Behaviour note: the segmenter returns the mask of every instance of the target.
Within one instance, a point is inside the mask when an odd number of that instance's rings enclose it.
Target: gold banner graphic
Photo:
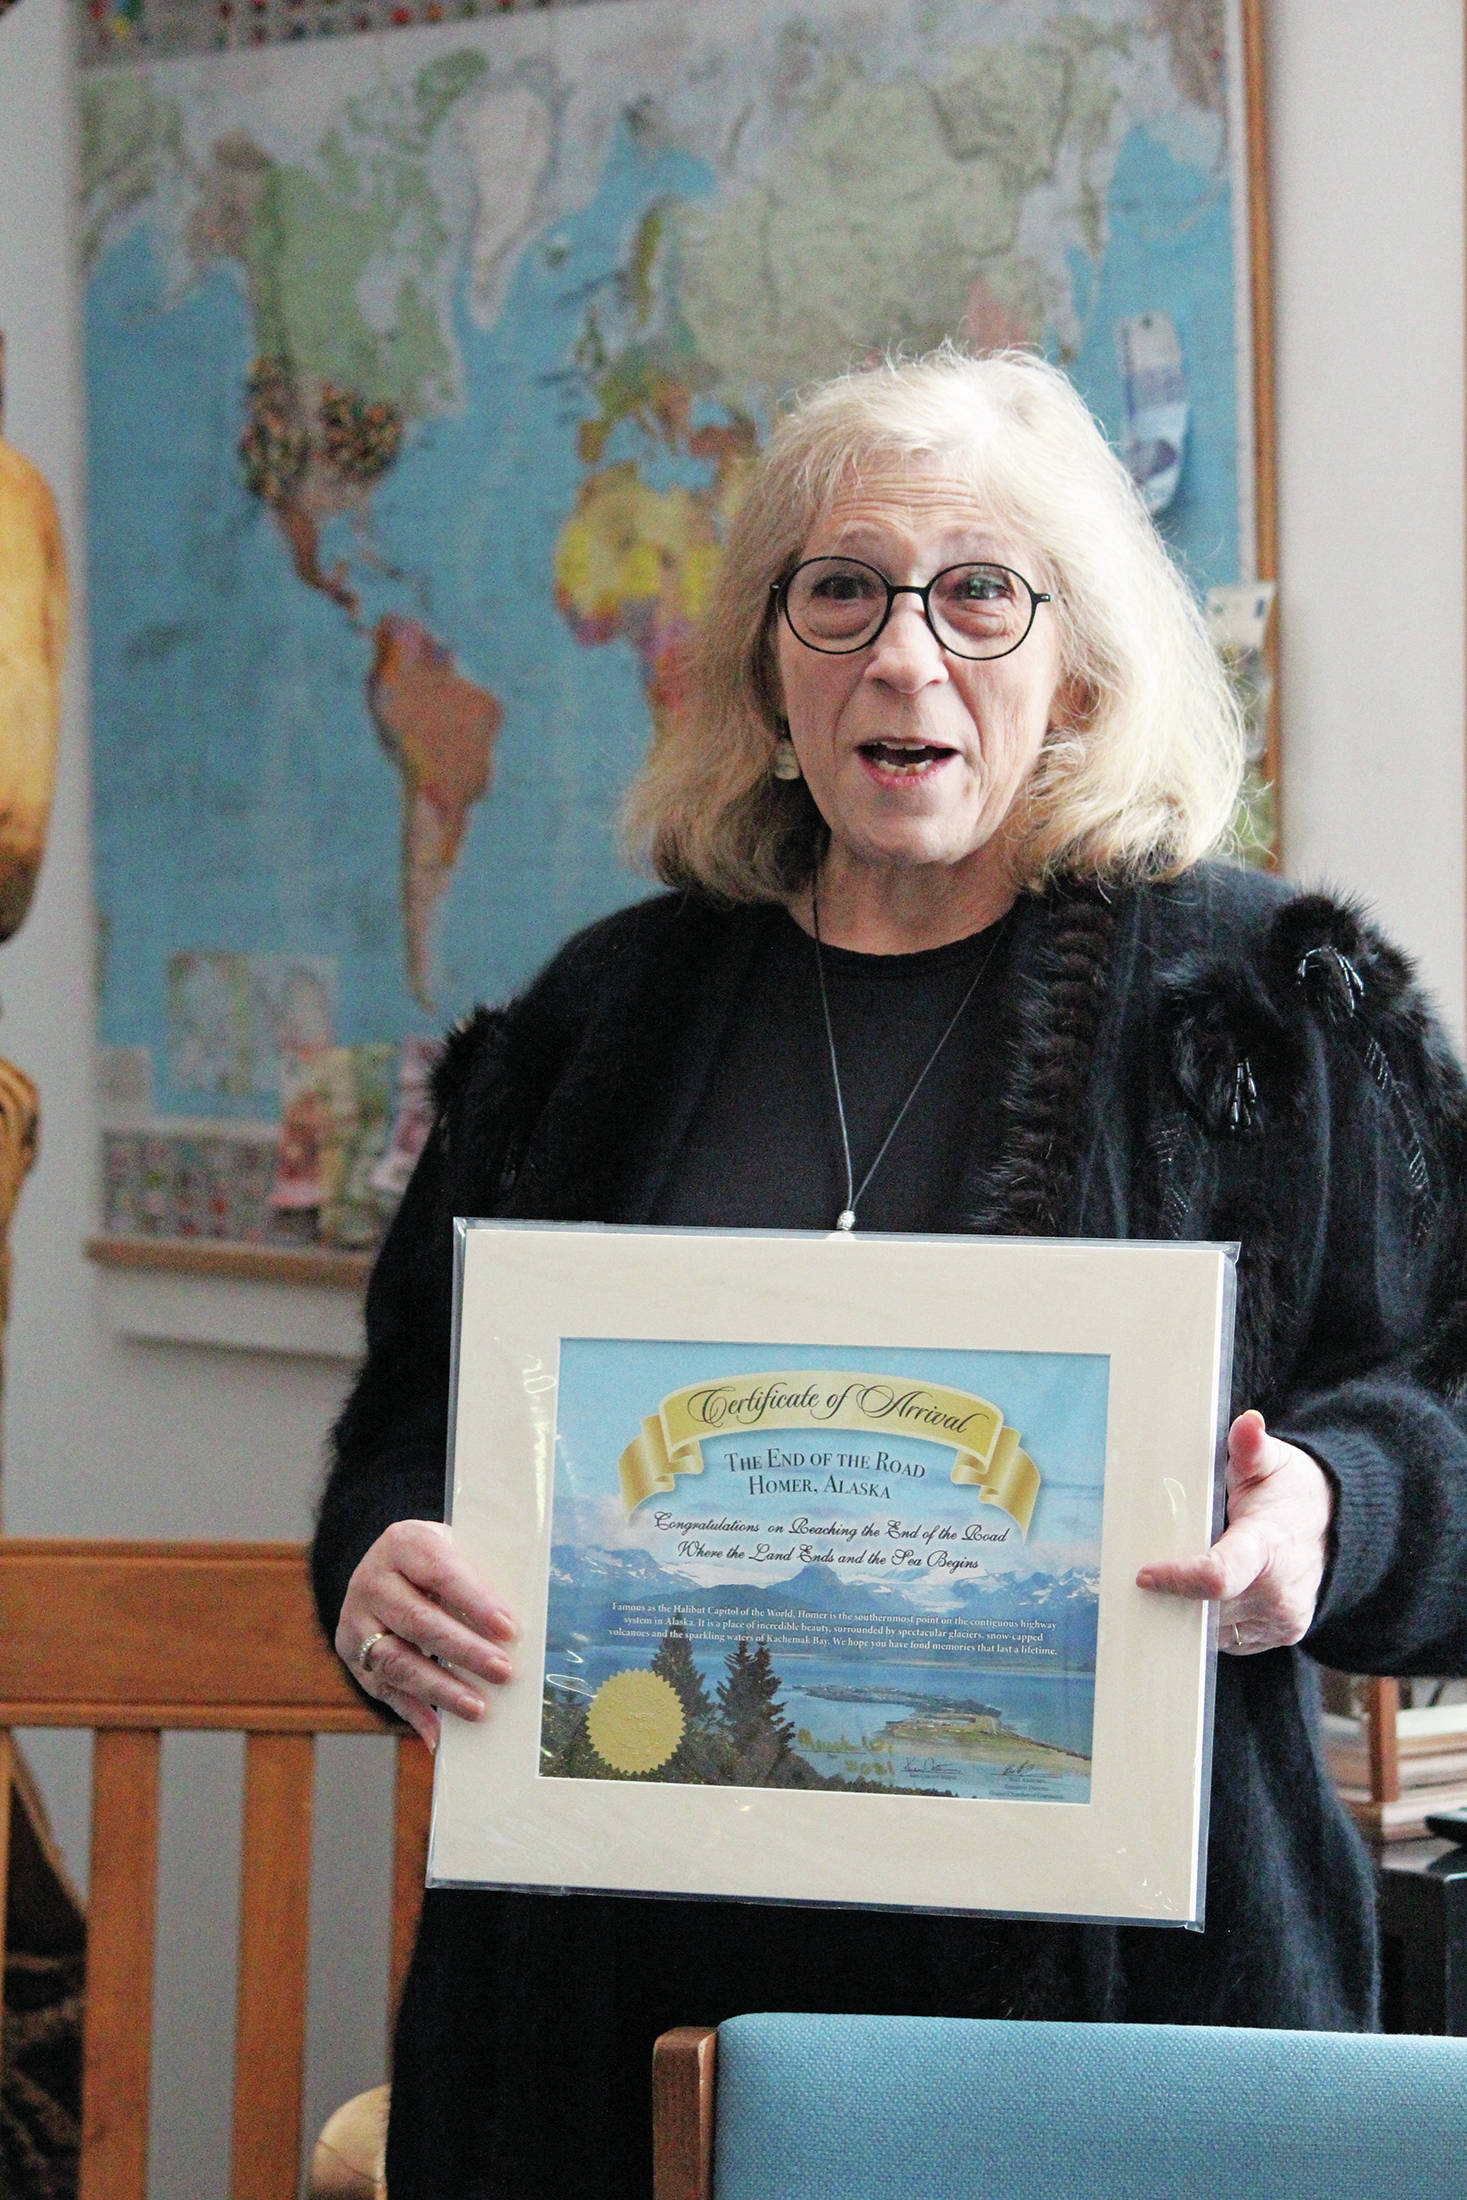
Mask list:
[[[840,1372],[799,1371],[702,1381],[668,1395],[619,1458],[619,1476],[627,1517],[650,1496],[674,1491],[677,1476],[704,1472],[701,1444],[710,1437],[774,1430],[806,1429],[910,1436],[950,1446],[955,1453],[952,1482],[976,1488],[980,1501],[999,1506],[1027,1534],[1041,1479],[1033,1460],[1020,1448],[1019,1431],[1005,1424],[1001,1409],[978,1396],[953,1388],[907,1384],[888,1377]]]

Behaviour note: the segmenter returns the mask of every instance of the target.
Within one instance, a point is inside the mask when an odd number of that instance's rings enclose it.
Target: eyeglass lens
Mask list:
[[[978,658],[1006,654],[1023,640],[1034,617],[1035,598],[1022,577],[997,564],[972,563],[950,567],[933,578],[927,593],[930,623],[939,640],[958,654]],[[785,615],[798,639],[817,649],[837,654],[858,649],[873,637],[886,619],[890,598],[887,580],[878,570],[860,561],[834,557],[809,560],[798,568],[784,588]]]

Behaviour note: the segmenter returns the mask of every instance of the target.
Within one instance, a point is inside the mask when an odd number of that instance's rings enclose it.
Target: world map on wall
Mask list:
[[[363,1237],[391,1191],[393,1110],[421,1093],[426,1040],[475,1001],[508,993],[578,924],[646,890],[616,855],[618,797],[676,697],[678,650],[706,600],[728,522],[780,397],[802,383],[895,345],[1038,343],[1067,367],[1116,441],[1198,589],[1247,576],[1252,558],[1246,328],[1240,326],[1238,119],[1222,0],[617,1],[374,37],[91,70],[83,94],[92,680],[104,1098],[116,1131],[108,1212],[116,1228]],[[158,1190],[169,1140],[203,1140],[235,1136],[231,1195]],[[352,1128],[325,1193],[319,1156],[263,1152],[280,1121]]]

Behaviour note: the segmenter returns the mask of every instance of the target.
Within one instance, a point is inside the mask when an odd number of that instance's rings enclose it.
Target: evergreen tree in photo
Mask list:
[[[717,1721],[716,1708],[693,1659],[691,1643],[681,1613],[676,1611],[652,1661],[652,1670],[669,1683],[678,1695],[687,1723],[677,1749],[657,1777],[673,1782],[692,1784],[723,1784],[728,1777],[725,1767],[727,1753]]]
[[[652,1671],[668,1682],[676,1691],[689,1724],[709,1721],[713,1717],[714,1706],[693,1658],[691,1643],[680,1611],[675,1610],[667,1630],[652,1660]]]
[[[795,1760],[792,1747],[794,1726],[781,1715],[783,1708],[777,1697],[781,1683],[773,1668],[767,1643],[760,1641],[752,1653],[745,1639],[725,1659],[726,1677],[718,1690],[718,1704],[730,1766],[726,1778],[734,1785],[786,1785]]]
[[[547,1691],[542,1712],[541,1745],[541,1772],[543,1776],[589,1779],[604,1779],[621,1777],[604,1764],[592,1746],[587,1729],[585,1698]]]

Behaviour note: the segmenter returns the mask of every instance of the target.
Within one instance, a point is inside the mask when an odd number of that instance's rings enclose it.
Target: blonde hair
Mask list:
[[[936,459],[968,481],[981,514],[1036,547],[1060,636],[1061,693],[1073,699],[1066,721],[1048,735],[1024,798],[1020,883],[1033,889],[1065,874],[1113,881],[1173,875],[1225,841],[1236,805],[1245,754],[1240,716],[1192,594],[1165,550],[1130,479],[1066,376],[1036,356],[1016,351],[974,358],[947,344],[923,358],[854,371],[812,389],[777,423],[732,524],[708,610],[685,661],[682,691],[626,801],[623,830],[632,855],[669,885],[695,886],[729,901],[785,900],[809,880],[826,840],[805,785],[772,777],[774,742],[784,730],[774,667],[772,585],[793,570],[820,515],[872,471]]]

